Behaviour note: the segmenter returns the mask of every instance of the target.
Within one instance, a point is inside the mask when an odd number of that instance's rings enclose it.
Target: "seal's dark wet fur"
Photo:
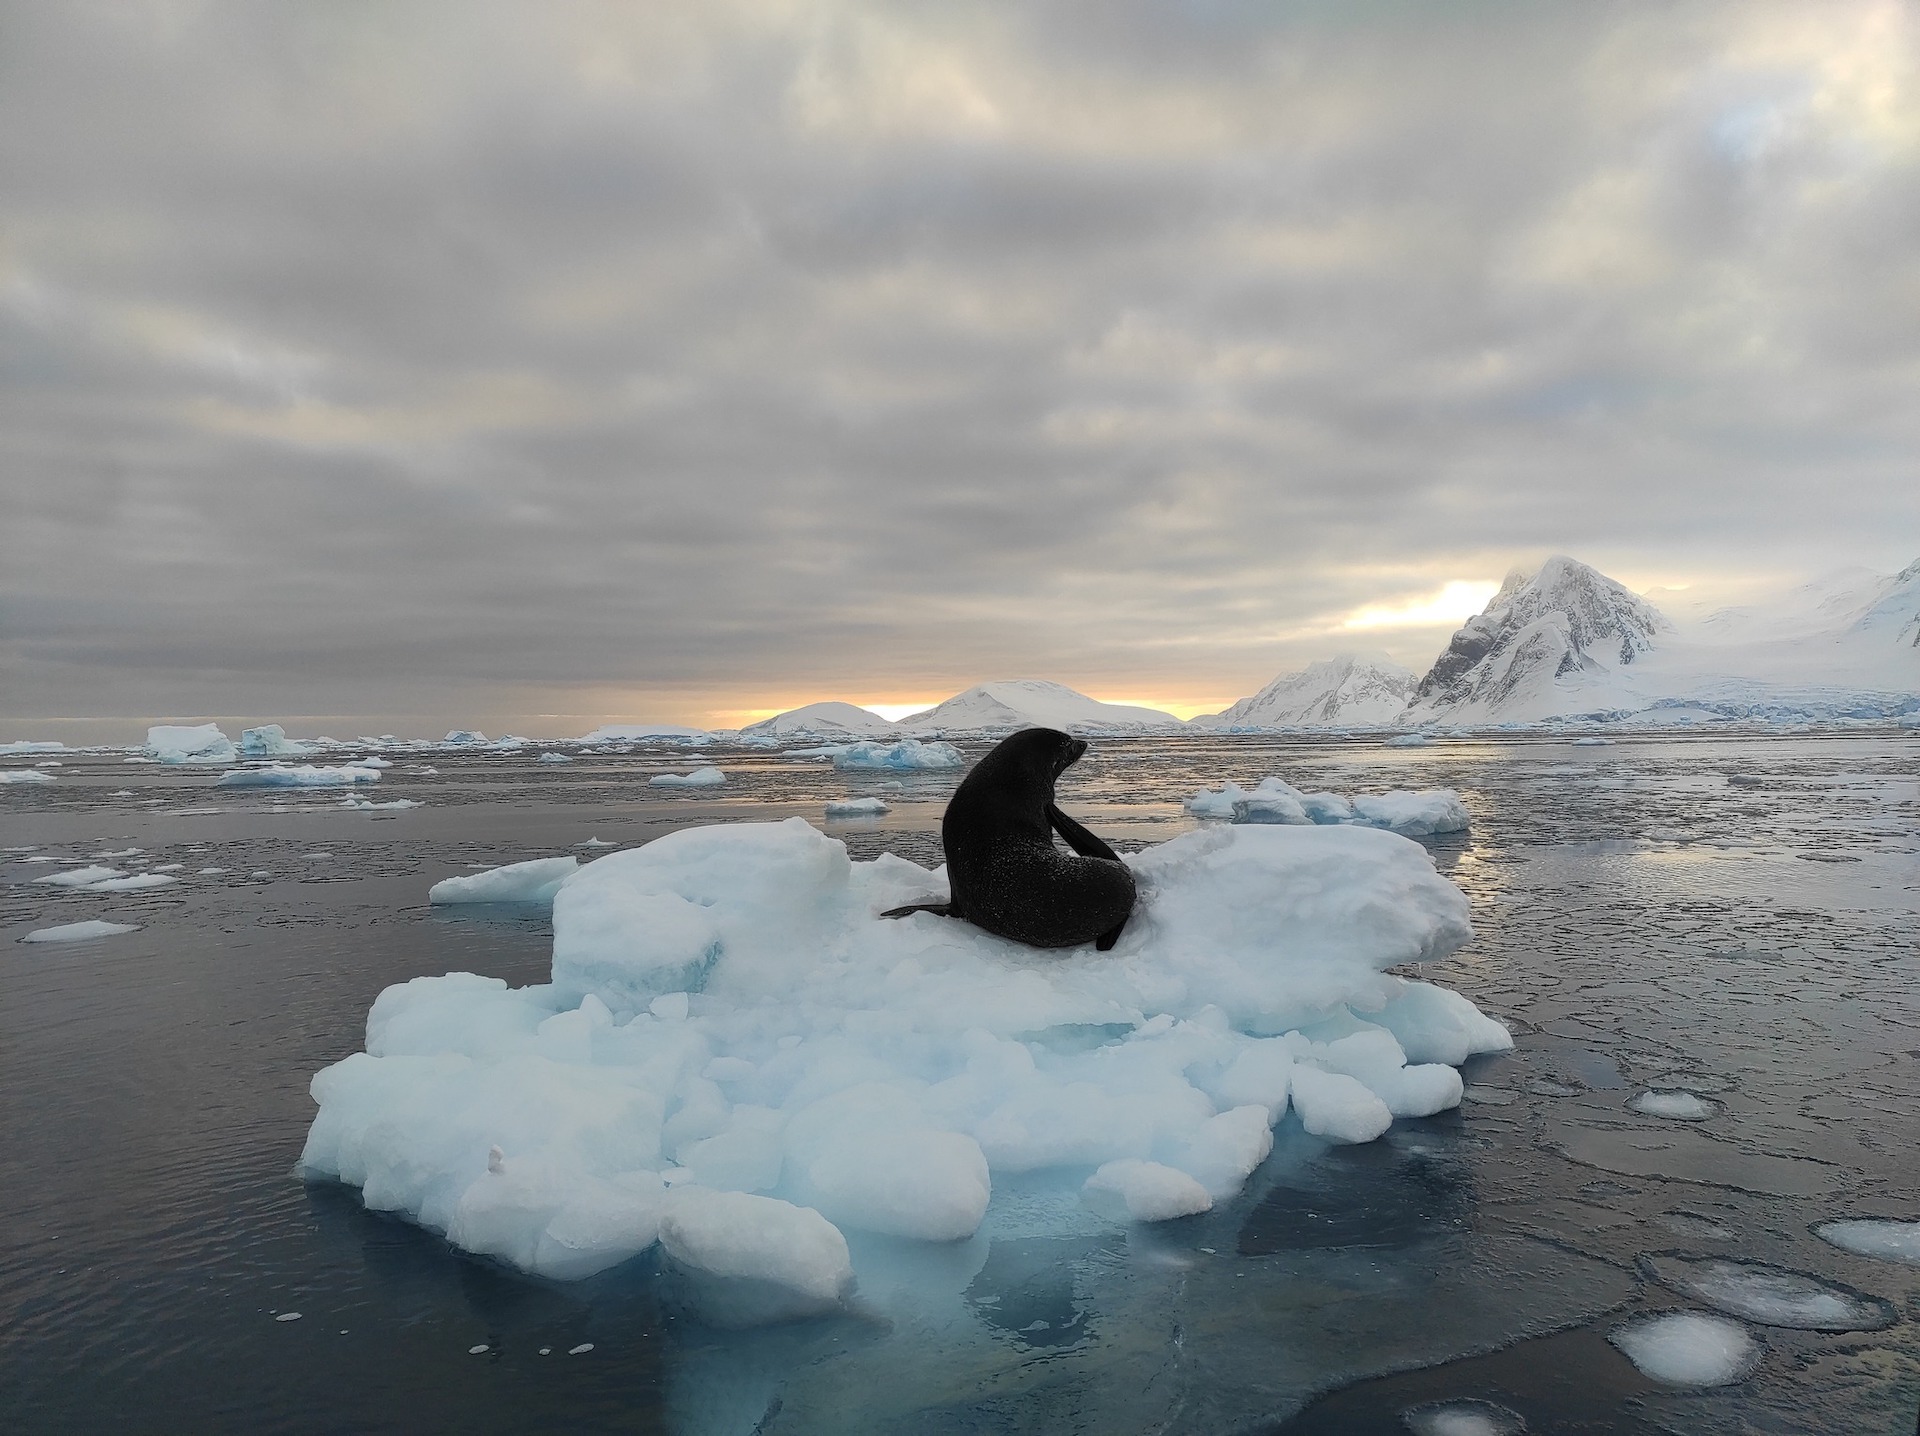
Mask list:
[[[883,914],[894,918],[921,910],[961,918],[997,935],[1039,948],[1066,948],[1092,942],[1102,951],[1113,948],[1130,914],[1137,890],[1131,872],[1108,845],[1059,810],[1053,793],[1057,776],[1086,752],[1088,744],[1056,730],[1034,727],[1011,734],[977,762],[953,794],[942,820],[942,838],[951,882],[951,902],[900,907]],[[1052,838],[1056,831],[1079,857],[1060,853]]]

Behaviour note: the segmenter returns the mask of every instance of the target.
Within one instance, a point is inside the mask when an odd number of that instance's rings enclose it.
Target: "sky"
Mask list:
[[[1504,573],[1565,551],[1632,586],[1730,595],[1852,564],[1893,572],[1920,552],[1920,11],[1903,3],[1168,0],[1003,4],[330,0],[327,4],[0,3],[0,728],[6,737],[130,738],[160,719],[283,721],[291,732],[437,732],[453,724],[560,737],[619,719],[727,726],[818,698],[920,707],[988,678],[1049,677],[1103,698],[1210,712],[1315,658],[1366,647],[1422,670]]]

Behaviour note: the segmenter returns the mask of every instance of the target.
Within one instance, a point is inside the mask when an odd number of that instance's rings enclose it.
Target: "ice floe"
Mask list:
[[[569,855],[510,864],[467,875],[451,877],[434,884],[429,891],[429,902],[435,905],[496,902],[551,903],[561,883],[579,869],[578,859]]]
[[[1433,745],[1433,737],[1421,732],[1409,732],[1386,739],[1383,746],[1398,748],[1424,747]]]
[[[1732,1384],[1749,1375],[1760,1358],[1760,1347],[1744,1326],[1723,1317],[1684,1311],[1668,1313],[1628,1323],[1610,1332],[1607,1339],[1621,1350],[1641,1373],[1663,1384],[1684,1387],[1712,1387]]]
[[[291,766],[274,764],[263,768],[236,770],[225,773],[216,782],[215,787],[314,787],[345,786],[378,781],[381,774],[374,768],[357,764],[334,766],[297,765]]]
[[[1276,777],[1268,777],[1250,791],[1228,781],[1219,789],[1203,789],[1184,801],[1185,811],[1196,817],[1245,824],[1294,825],[1359,825],[1385,829],[1413,837],[1432,836],[1468,830],[1471,818],[1454,790],[1392,791],[1384,794],[1349,797],[1329,792],[1304,792]]]
[[[170,874],[157,872],[149,872],[128,876],[117,876],[85,884],[80,890],[90,892],[128,892],[148,890],[176,884],[180,879]]]
[[[1650,1090],[1639,1094],[1628,1102],[1629,1109],[1640,1114],[1673,1120],[1696,1121],[1710,1119],[1719,1110],[1716,1104],[1687,1091]]]
[[[1402,1424],[1414,1436],[1521,1436],[1528,1430],[1524,1418],[1507,1407],[1479,1399],[1467,1398],[1428,1403],[1407,1409],[1402,1414]]]
[[[1113,953],[1042,954],[931,914],[881,921],[882,909],[944,895],[944,876],[895,856],[851,862],[843,844],[798,820],[689,828],[579,867],[555,892],[552,983],[522,988],[464,972],[389,987],[369,1012],[366,1050],[318,1074],[303,1171],[358,1186],[370,1208],[399,1212],[464,1246],[558,1278],[586,1275],[646,1248],[655,1222],[678,1270],[767,1283],[806,1311],[839,1299],[838,1226],[938,1242],[967,1236],[980,1221],[1000,1173],[1053,1172],[1069,1193],[1106,1168],[1086,1197],[1132,1217],[1170,1216],[1231,1197],[1270,1149],[1272,1125],[1292,1110],[1332,1141],[1369,1141],[1397,1116],[1426,1115],[1460,1101],[1459,1062],[1512,1044],[1508,1031],[1455,993],[1384,969],[1446,958],[1469,938],[1465,899],[1416,843],[1368,827],[1212,827],[1131,856],[1143,899]],[[780,1264],[803,1247],[812,1253],[799,1273]],[[750,1228],[791,1238],[747,1240]]]
[[[216,723],[198,725],[156,725],[148,729],[143,755],[152,760],[170,764],[201,763],[230,763],[236,761],[239,751]]]
[[[47,875],[31,880],[36,883],[58,887],[83,888],[101,881],[126,877],[125,873],[121,870],[101,865],[90,865],[82,868]]]
[[[36,769],[10,769],[0,770],[0,785],[17,784],[40,784],[51,783],[57,780],[55,775]]]
[[[1829,1332],[1882,1329],[1897,1319],[1892,1304],[1819,1277],[1759,1263],[1710,1258],[1694,1259],[1672,1254],[1642,1256],[1641,1264],[1648,1274],[1671,1288],[1689,1294],[1723,1312],[1765,1325]]]
[[[890,811],[888,804],[882,798],[871,796],[851,799],[829,800],[825,805],[825,816],[832,818],[851,818],[880,816]]]
[[[1920,1265],[1920,1221],[1855,1219],[1829,1222],[1814,1227],[1815,1234],[1832,1245],[1856,1254],[1882,1260]]]
[[[698,788],[723,785],[726,780],[724,772],[718,767],[708,765],[696,769],[687,774],[663,773],[652,775],[649,779],[649,784],[657,786],[692,787]]]
[[[540,754],[536,761],[543,764],[569,764],[574,760],[569,755],[556,751],[545,751]]]
[[[403,810],[425,806],[421,801],[401,798],[384,801],[377,801],[351,795],[342,798],[340,806],[360,811]]]
[[[19,941],[38,943],[60,943],[92,940],[139,930],[138,924],[121,924],[100,920],[90,920],[32,930]]]

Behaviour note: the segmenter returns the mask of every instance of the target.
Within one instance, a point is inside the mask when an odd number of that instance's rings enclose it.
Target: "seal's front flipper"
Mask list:
[[[1050,824],[1079,856],[1119,861],[1119,856],[1111,847],[1080,824],[1063,813],[1056,804],[1048,804],[1047,814]]]
[[[1097,950],[1104,952],[1109,951],[1115,946],[1128,920],[1123,918],[1121,922],[1097,938],[1095,945]]]
[[[927,912],[942,916],[956,916],[953,905],[949,903],[927,903],[905,906],[882,912],[880,916],[884,918],[900,918],[918,912]]]

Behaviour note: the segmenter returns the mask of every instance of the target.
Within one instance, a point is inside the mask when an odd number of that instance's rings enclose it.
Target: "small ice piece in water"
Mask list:
[[[302,1318],[302,1314],[296,1310],[277,1314],[274,1319],[278,1322],[289,1322],[298,1320]]]
[[[350,786],[361,783],[378,781],[380,774],[375,768],[354,764],[335,766],[297,765],[292,766],[275,764],[264,768],[229,771],[216,781],[215,787],[309,787]]]
[[[1355,821],[1412,837],[1432,836],[1465,831],[1470,827],[1470,817],[1458,796],[1452,789],[1434,789],[1415,792],[1399,790],[1376,796],[1357,796],[1352,801]]]
[[[1746,1328],[1736,1322],[1702,1313],[1681,1311],[1630,1322],[1611,1331],[1607,1338],[1645,1375],[1666,1385],[1688,1387],[1715,1387],[1731,1384],[1749,1376],[1760,1357],[1760,1348]]]
[[[359,811],[401,810],[424,806],[420,801],[401,798],[387,801],[377,801],[349,794],[341,800],[341,806]]]
[[[1416,1436],[1520,1436],[1527,1430],[1524,1418],[1507,1407],[1479,1399],[1454,1399],[1420,1405],[1401,1412],[1403,1425]]]
[[[1630,1110],[1645,1115],[1672,1120],[1691,1121],[1705,1120],[1715,1115],[1718,1109],[1715,1104],[1686,1091],[1649,1090],[1638,1095],[1627,1104]]]
[[[443,746],[464,746],[484,744],[488,741],[485,734],[476,730],[456,730],[449,731],[441,742]]]
[[[169,764],[200,763],[230,763],[237,760],[238,750],[215,723],[197,725],[157,725],[149,728],[144,749],[145,756],[151,760]]]
[[[706,765],[686,774],[663,773],[653,775],[648,779],[649,785],[679,787],[710,787],[724,784],[726,780],[724,772],[716,766]]]
[[[1814,1227],[1815,1234],[1832,1245],[1855,1254],[1878,1259],[1920,1265],[1920,1222],[1891,1220],[1856,1219],[1827,1222]]]
[[[825,807],[826,817],[871,817],[885,814],[890,811],[889,806],[883,799],[875,796],[827,801]]]
[[[1509,1089],[1477,1084],[1464,1086],[1462,1096],[1465,1101],[1486,1105],[1499,1106],[1509,1105],[1517,1099],[1518,1094]]]
[[[1100,1215],[1114,1221],[1158,1222],[1211,1211],[1214,1201],[1205,1188],[1189,1174],[1155,1162],[1132,1158],[1106,1162],[1089,1177],[1081,1189],[1082,1200]]]
[[[114,877],[86,884],[82,890],[89,892],[123,892],[140,891],[172,885],[179,881],[177,877],[163,873],[146,873],[137,875]]]
[[[1593,736],[1589,736],[1574,740],[1573,746],[1599,746],[1610,745],[1614,740]]]
[[[1433,741],[1430,736],[1422,732],[1409,732],[1385,740],[1383,746],[1398,748],[1406,748],[1432,746]]]
[[[0,784],[42,784],[56,781],[55,775],[35,769],[10,769],[0,771]]]
[[[222,866],[209,866],[197,870],[197,875],[221,875],[227,873],[228,869]]]
[[[101,920],[90,920],[34,930],[25,935],[20,941],[57,943],[85,941],[139,930],[139,925],[114,923]]]
[[[484,1354],[490,1349],[488,1344],[479,1344],[468,1347],[468,1354]]]
[[[599,839],[595,836],[574,845],[585,848],[611,848],[619,845],[615,842]]]
[[[567,1355],[581,1355],[595,1350],[594,1343],[584,1342],[569,1348]]]
[[[435,905],[500,902],[551,903],[562,882],[579,868],[579,860],[570,854],[501,866],[468,875],[451,877],[435,883],[429,891],[429,903]]]
[[[536,761],[543,764],[568,764],[574,760],[569,755],[555,751],[545,751],[540,754]]]
[[[36,883],[61,887],[85,887],[105,880],[125,877],[123,870],[99,865],[91,865],[83,868],[48,875],[31,880]]]
[[[329,860],[335,855],[329,851],[313,851],[301,854],[301,857],[308,860]]]
[[[1816,1276],[1760,1263],[1711,1258],[1693,1259],[1673,1254],[1642,1256],[1640,1265],[1652,1277],[1673,1289],[1685,1292],[1723,1312],[1765,1325],[1819,1331],[1877,1330],[1892,1325],[1897,1315],[1891,1303]]]

